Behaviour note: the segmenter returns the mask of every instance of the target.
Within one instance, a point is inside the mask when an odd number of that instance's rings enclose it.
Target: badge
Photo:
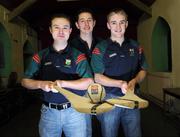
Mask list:
[[[110,58],[117,55],[117,53],[113,53],[109,55]]]
[[[53,63],[51,62],[45,62],[44,64],[45,66],[50,65]]]
[[[132,48],[133,49],[129,49],[130,56],[134,56],[134,49]]]
[[[65,67],[70,67],[71,65],[71,60],[70,59],[66,59],[65,62]]]

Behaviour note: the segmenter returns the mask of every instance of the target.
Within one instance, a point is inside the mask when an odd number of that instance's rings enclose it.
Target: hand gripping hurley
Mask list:
[[[94,83],[89,86],[87,92],[89,98],[80,96],[69,91],[65,89],[55,86],[54,87],[53,91],[55,91],[55,90],[65,96],[71,103],[73,108],[77,110],[78,112],[92,114],[98,114],[110,111],[111,110],[116,106],[119,107],[123,107],[131,109],[138,108],[146,108],[148,105],[148,101],[142,99],[136,95],[131,91],[127,91],[127,92],[124,96],[116,98],[111,99],[103,100],[106,94],[104,89],[100,84]]]

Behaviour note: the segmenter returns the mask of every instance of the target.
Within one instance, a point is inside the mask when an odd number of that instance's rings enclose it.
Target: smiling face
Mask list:
[[[56,41],[66,41],[68,40],[72,30],[70,25],[70,21],[68,19],[61,17],[55,17],[57,18],[52,19],[51,24],[50,31],[55,42]]]
[[[124,15],[120,13],[122,12],[113,13],[113,11],[110,15],[109,13],[107,24],[108,29],[111,31],[111,38],[114,39],[120,38],[124,38],[124,36],[126,29],[128,25],[127,17]]]
[[[92,16],[91,13],[87,12],[83,12],[79,14],[78,17],[78,21],[76,22],[76,26],[80,31],[80,33],[87,34],[92,33],[93,29],[95,25],[95,21]]]

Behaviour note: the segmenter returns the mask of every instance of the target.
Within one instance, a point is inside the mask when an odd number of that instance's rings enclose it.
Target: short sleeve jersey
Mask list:
[[[53,48],[52,46],[43,50],[36,54],[32,57],[32,60],[28,68],[25,72],[25,78],[28,78],[42,80],[47,80],[51,81],[60,80],[76,80],[82,78],[92,78],[92,73],[87,61],[85,54],[72,47],[68,45],[64,50],[60,52],[56,52]],[[42,92],[43,94],[43,100],[52,103],[61,103],[68,102],[68,100],[62,95],[58,93],[48,92]],[[69,90],[79,95],[84,95],[85,91],[82,91],[70,89],[66,88]]]
[[[99,73],[114,79],[127,81],[127,82],[134,78],[140,70],[145,70],[147,69],[147,65],[145,57],[143,51],[142,47],[135,41],[131,39],[125,39],[121,46],[116,42],[114,42],[110,39],[107,39],[98,44],[95,48],[92,53],[91,65],[94,73]],[[116,95],[123,95],[120,88],[110,87],[105,87],[107,92],[109,92]]]

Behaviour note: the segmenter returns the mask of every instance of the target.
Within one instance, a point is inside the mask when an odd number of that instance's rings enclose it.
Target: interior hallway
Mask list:
[[[25,108],[20,111],[6,123],[0,126],[0,137],[38,137],[38,122],[40,114],[40,110],[41,102],[37,100],[34,98],[35,99],[31,101],[30,105],[27,105],[26,108]],[[150,103],[149,107],[141,110],[142,114],[142,131],[143,137],[179,137],[180,135],[179,133],[178,135],[178,126],[180,131],[180,126],[179,126],[177,121],[174,121],[174,118],[168,116],[164,114],[161,108],[152,103]],[[100,137],[99,133],[99,129],[95,129],[93,133],[93,137]],[[123,136],[122,133],[118,136]],[[180,120],[179,123],[180,125]]]

